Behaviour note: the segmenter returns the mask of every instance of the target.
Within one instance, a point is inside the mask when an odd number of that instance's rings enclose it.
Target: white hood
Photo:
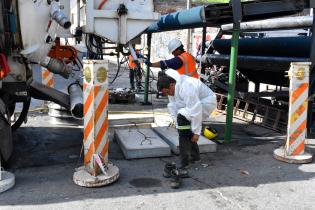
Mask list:
[[[180,82],[180,78],[181,76],[176,70],[172,70],[170,69],[165,71],[166,75],[169,75],[167,76],[171,77],[178,82],[179,80]]]

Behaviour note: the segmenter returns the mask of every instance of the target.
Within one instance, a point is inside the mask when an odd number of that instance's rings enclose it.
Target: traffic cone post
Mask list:
[[[55,82],[54,78],[54,74],[47,69],[43,67],[42,68],[42,74],[41,72],[42,80],[42,84],[49,87],[54,88],[54,84]],[[48,102],[46,101],[43,102],[43,107],[47,107],[48,106]]]
[[[277,149],[274,152],[274,157],[275,159],[289,163],[308,163],[312,161],[312,154],[305,152],[305,142],[306,134],[307,116],[309,81],[309,71],[310,63],[302,62],[297,63],[291,63],[291,67],[289,71],[290,83],[290,93],[289,112],[288,121],[287,138],[285,146]]]
[[[119,177],[119,168],[108,162],[108,149],[109,145],[108,124],[108,100],[109,96],[108,83],[108,62],[103,60],[99,61],[94,61],[88,60],[84,62],[84,82],[83,86],[84,108],[84,137],[83,141],[84,145],[84,166],[78,169],[73,176],[73,181],[78,185],[86,187],[97,187],[106,185],[116,181]]]
[[[49,87],[53,88],[54,86],[54,74],[48,70],[42,67],[42,84],[43,84]]]

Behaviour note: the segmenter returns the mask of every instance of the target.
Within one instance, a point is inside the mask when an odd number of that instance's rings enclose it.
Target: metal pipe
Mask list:
[[[244,68],[258,71],[262,71],[267,70],[270,72],[282,72],[287,71],[289,67],[291,62],[308,62],[309,58],[286,57],[264,56],[254,56],[242,55],[238,55],[237,65],[238,69],[244,69]],[[211,65],[223,66],[227,66],[229,65],[230,55],[208,54],[203,55],[201,58],[201,63],[202,63],[208,66]],[[197,61],[198,59],[199,61],[200,57],[197,57]]]
[[[36,99],[48,101],[51,101],[67,109],[68,110],[70,110],[70,96],[67,94],[56,89],[46,86],[41,83],[37,82],[33,80],[33,81],[30,86],[30,91],[31,97]]]
[[[204,6],[195,7],[189,10],[180,11],[161,16],[160,20],[156,23],[153,24],[148,28],[147,33],[151,33],[183,29],[196,28],[200,28],[205,25],[209,27],[219,27],[223,24],[227,24],[233,22],[232,19],[235,13],[232,8],[228,3],[215,3]],[[305,0],[298,1],[294,0],[287,0],[285,1],[251,1],[243,2],[241,7],[244,9],[244,12],[240,11],[240,13],[246,21],[253,20],[258,20],[263,17],[268,18],[290,15],[300,12],[304,9],[308,7],[309,2]]]
[[[147,66],[146,71],[145,83],[144,92],[144,100],[143,104],[146,105],[150,104],[148,100],[148,94],[149,82],[150,72],[150,68],[151,67]],[[147,38],[148,52],[147,59],[150,60],[151,52],[151,43],[152,35],[150,32],[148,35],[147,33]]]
[[[46,68],[51,72],[55,74],[58,74],[67,79],[68,79],[70,75],[72,72],[73,71],[69,68],[67,66],[63,61],[58,59],[47,57],[43,60],[45,61],[40,62],[40,65]]]
[[[159,21],[153,24],[148,28],[146,32],[149,33],[154,33],[164,31],[168,31],[175,30],[192,28],[203,27],[205,23],[204,6],[198,6],[200,7],[195,7],[189,10],[186,10],[172,13],[161,16]]]
[[[58,3],[54,2],[53,2],[51,6],[50,14],[52,18],[53,19],[61,26],[65,29],[69,29],[71,27],[71,23],[70,21],[63,12],[60,11],[60,7]]]
[[[286,76],[286,72],[290,67],[290,62],[308,62],[309,58],[282,57],[253,56],[248,56],[238,55],[237,65],[237,69],[251,81],[254,82],[266,83],[269,84],[283,86],[288,86],[288,79]],[[230,56],[228,55],[207,54],[202,57],[202,62],[207,66],[215,65],[220,67],[221,66],[229,66]]]
[[[302,58],[309,57],[310,53],[311,37],[300,36],[298,37],[282,37],[260,38],[244,38],[239,40],[239,54],[242,55],[271,56],[282,57],[300,57]],[[230,54],[231,39],[219,39],[212,41],[212,46],[218,53],[223,54]]]
[[[201,56],[205,54],[206,44],[206,39],[207,27],[203,27],[202,35],[202,39],[201,52]],[[205,74],[205,65],[203,64],[201,64],[201,74]]]
[[[298,17],[294,17],[276,18],[264,20],[257,21],[245,22],[241,23],[240,28],[241,31],[250,31],[269,30],[290,29],[304,28],[308,28],[312,27],[313,23],[313,17],[311,16],[302,16]],[[222,25],[221,28],[224,31],[232,31],[233,27],[233,24],[225,24],[227,25]]]
[[[229,73],[229,80],[228,85],[229,83],[227,102],[227,108],[226,113],[227,111],[226,119],[225,136],[224,140],[228,142],[231,141],[232,133],[233,110],[234,104],[234,95],[235,87],[236,67],[237,63],[238,47],[239,35],[240,31],[238,30],[234,30],[233,33],[232,38],[231,55]]]
[[[224,138],[226,142],[231,142],[232,132],[233,113],[235,88],[236,75],[236,71],[237,61],[238,51],[240,28],[240,24],[242,17],[241,0],[231,0],[232,9],[233,13],[233,29],[231,47],[229,73],[228,91],[227,100],[226,121],[225,134],[225,138]]]
[[[77,26],[79,29],[80,25],[80,0],[77,0]]]
[[[192,29],[188,29],[187,32],[187,51],[190,52],[192,43],[191,42]],[[190,9],[192,5],[191,4],[191,0],[187,0],[187,10],[188,10]]]
[[[130,42],[129,43],[129,49],[134,61],[138,61],[138,58],[135,50]]]
[[[71,113],[74,118],[82,119],[83,117],[83,93],[82,88],[80,84],[76,82],[77,83],[73,83],[68,86],[68,92],[70,96],[70,109]]]

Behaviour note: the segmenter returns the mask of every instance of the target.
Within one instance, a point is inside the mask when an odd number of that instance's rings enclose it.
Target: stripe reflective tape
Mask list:
[[[85,127],[84,132],[84,142],[86,141],[91,132],[93,128],[93,117],[92,115]]]
[[[94,143],[92,142],[89,147],[87,152],[84,157],[84,161],[86,165],[87,164],[91,161],[92,154],[93,155],[95,150]]]
[[[304,141],[302,141],[292,153],[292,155],[298,155],[303,153],[304,152],[305,144],[304,146]]]
[[[308,106],[307,101],[304,101],[291,116],[291,121],[290,123],[292,124],[302,115],[304,111],[306,111],[307,106],[307,104]]]
[[[97,123],[100,117],[106,106],[108,101],[109,91],[107,90],[101,100],[99,105],[96,110],[95,115],[95,123]]]
[[[188,75],[189,71],[188,73],[188,65],[187,60],[185,56],[180,55],[180,56],[183,60],[183,62],[185,70],[185,74]]]
[[[299,126],[290,136],[290,138],[289,145],[293,144],[295,141],[305,129],[306,127],[306,120],[304,120]]]
[[[105,159],[108,152],[109,142],[109,138],[108,140],[107,138],[106,143],[101,153],[101,157]]]
[[[98,95],[100,91],[101,87],[102,86],[94,86],[94,97],[95,99]]]
[[[93,91],[89,91],[91,92],[89,93],[87,98],[84,104],[84,115],[87,113],[90,108],[91,105],[93,100]]]
[[[107,132],[108,124],[108,117],[106,117],[106,118],[98,132],[96,136],[95,141],[96,148],[98,148],[100,144],[102,139],[103,139],[103,135],[104,137],[106,130]]]
[[[43,70],[45,71],[42,71],[42,75],[44,79],[45,78],[53,74],[49,71],[47,70]]]
[[[180,130],[184,130],[191,129],[191,126],[190,125],[186,125],[184,126],[179,126],[177,127],[179,131]]]
[[[54,83],[54,76],[52,72],[51,74],[51,72],[47,70],[43,70],[42,73],[42,84],[43,84],[49,87],[53,87]]]
[[[52,87],[54,84],[54,79],[53,78],[51,79],[47,82],[47,86]]]
[[[293,104],[299,97],[308,87],[308,84],[306,83],[302,83],[292,94],[292,99],[291,104]]]

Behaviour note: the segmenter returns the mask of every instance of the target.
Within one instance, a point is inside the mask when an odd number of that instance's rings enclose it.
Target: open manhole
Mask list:
[[[135,178],[137,179],[132,179],[129,183],[133,186],[137,188],[144,188],[157,187],[161,186],[161,180],[152,178]]]

